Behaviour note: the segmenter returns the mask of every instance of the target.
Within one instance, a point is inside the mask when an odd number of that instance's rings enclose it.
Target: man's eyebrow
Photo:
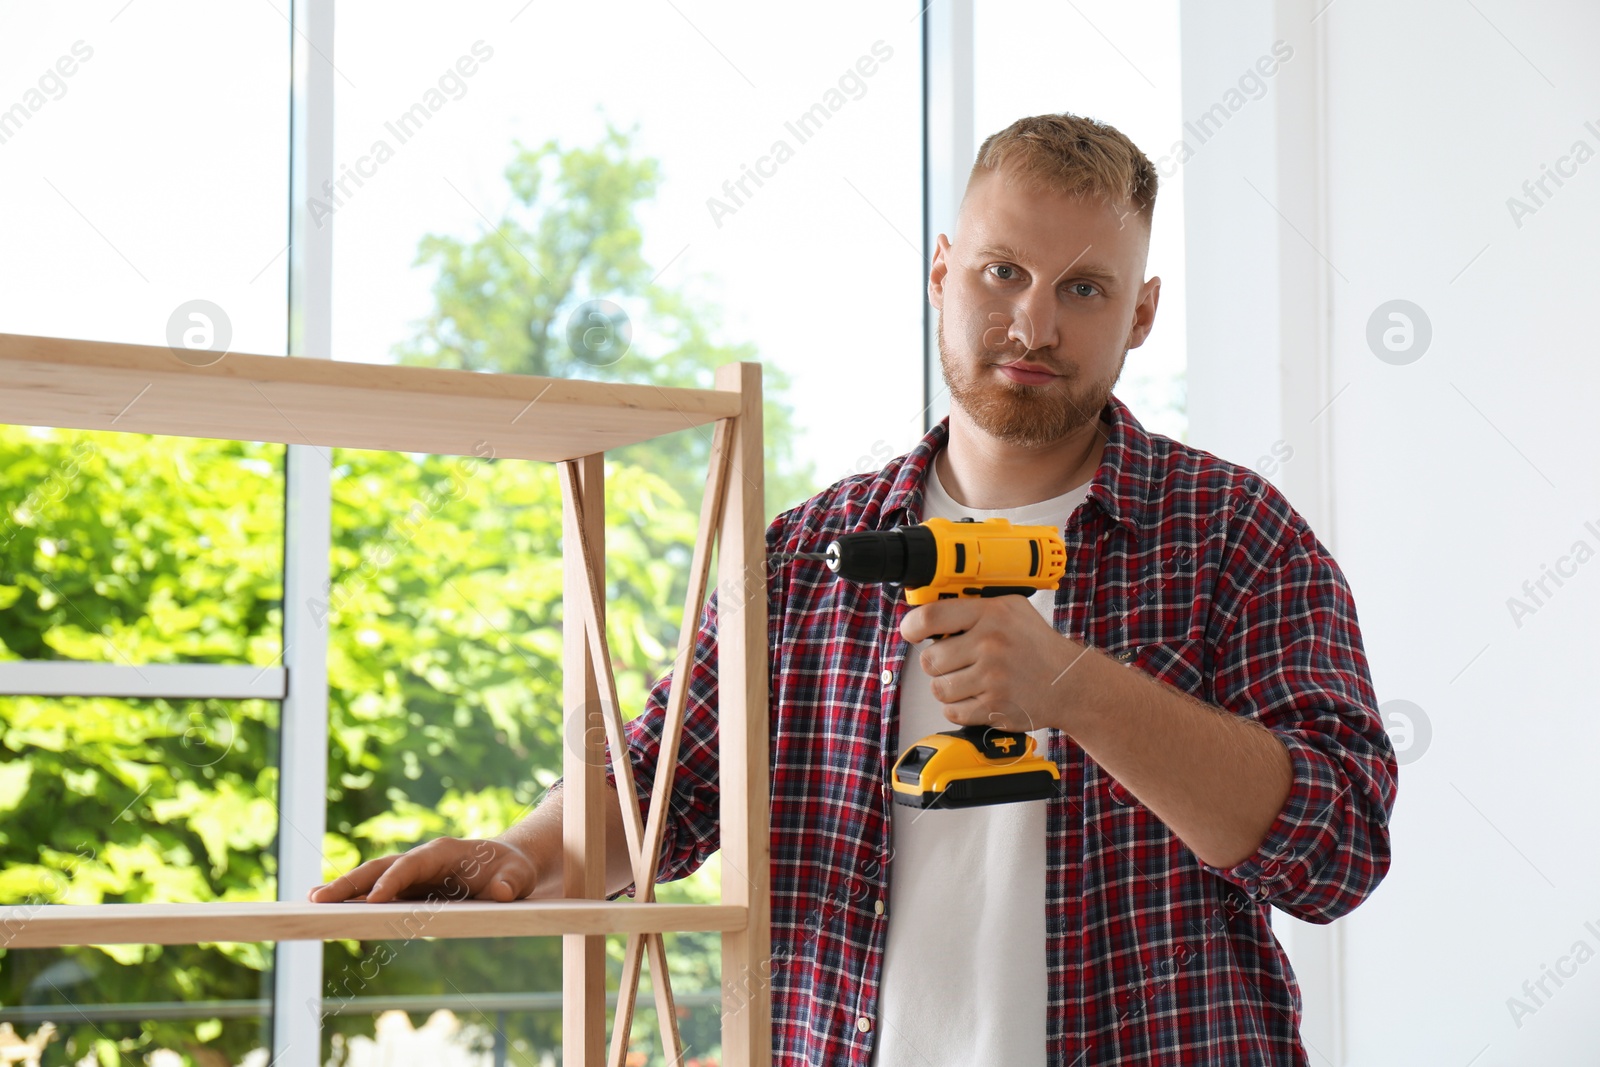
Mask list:
[[[1109,282],[1119,281],[1119,274],[1111,268],[1094,262],[1085,262],[1080,259],[1061,272],[1063,277],[1069,275],[1087,277]],[[1024,258],[1020,253],[1006,245],[993,244],[981,247],[977,251],[978,257],[995,257],[1020,263]]]

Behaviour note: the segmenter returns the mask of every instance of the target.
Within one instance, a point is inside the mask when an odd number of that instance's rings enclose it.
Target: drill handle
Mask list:
[[[1026,733],[1007,731],[983,725],[966,725],[956,730],[943,732],[961,737],[969,742],[985,756],[992,760],[1016,760],[1026,753],[1028,738]],[[1040,590],[1030,586],[997,586],[970,586],[959,591],[939,593],[939,599],[1004,596],[1014,594],[1028,597]],[[930,637],[935,641],[955,634],[941,634]]]

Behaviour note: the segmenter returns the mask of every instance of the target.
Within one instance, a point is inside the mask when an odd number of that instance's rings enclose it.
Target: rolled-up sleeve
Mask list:
[[[1292,783],[1288,797],[1256,853],[1230,868],[1202,867],[1242,887],[1251,897],[1310,923],[1327,923],[1351,911],[1373,891],[1389,869],[1389,822],[1397,787],[1397,758],[1378,711],[1351,592],[1342,571],[1309,529],[1305,527],[1252,582],[1253,590],[1215,649],[1213,687],[1216,703],[1265,725],[1285,745],[1291,761]]]

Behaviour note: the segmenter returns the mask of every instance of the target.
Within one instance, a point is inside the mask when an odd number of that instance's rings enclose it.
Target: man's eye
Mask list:
[[[1079,295],[1089,296],[1093,295],[1098,291],[1096,287],[1090,283],[1074,283],[1069,287],[1075,290],[1081,288],[1087,288],[1091,292]]]
[[[999,264],[989,268],[994,271],[1009,271],[1013,272],[1017,269],[1007,264]],[[1002,280],[1013,280],[1012,276],[1002,276],[996,275]]]

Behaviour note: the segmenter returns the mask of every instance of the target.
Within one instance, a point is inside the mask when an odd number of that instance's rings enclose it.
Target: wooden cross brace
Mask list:
[[[561,463],[563,501],[577,556],[582,568],[584,594],[578,597],[585,639],[599,698],[633,875],[636,902],[651,903],[685,714],[688,684],[701,606],[706,596],[713,542],[723,525],[736,418],[716,421],[696,540],[647,819],[641,824],[632,765],[628,752],[604,623],[604,567],[597,563],[590,541],[595,522],[585,521],[583,459]],[[673,1002],[662,933],[632,933],[628,938],[607,1060],[609,1067],[624,1067],[644,953],[648,952],[663,1052],[669,1065],[679,1064],[684,1054]],[[740,583],[743,594],[765,596],[764,583],[752,593]],[[604,857],[589,854],[589,862],[604,865]],[[748,985],[748,966],[740,981]],[[744,560],[744,573],[750,573],[749,560]],[[760,492],[759,471],[753,486]],[[764,795],[750,802],[764,802]]]

